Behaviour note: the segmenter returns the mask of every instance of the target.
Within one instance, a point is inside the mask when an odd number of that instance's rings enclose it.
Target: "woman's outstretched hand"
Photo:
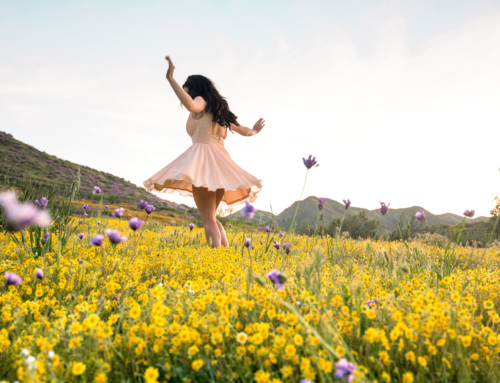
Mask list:
[[[262,118],[261,118],[254,124],[253,129],[254,130],[256,134],[257,133],[261,131],[265,125],[265,120]]]
[[[169,65],[166,75],[167,80],[169,80],[173,78],[173,73],[175,69],[175,67],[172,62],[169,56],[167,56],[164,58],[168,61]]]

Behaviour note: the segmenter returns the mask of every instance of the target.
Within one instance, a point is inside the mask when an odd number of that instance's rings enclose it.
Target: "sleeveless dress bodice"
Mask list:
[[[209,113],[205,113],[199,120],[195,120],[190,113],[186,126],[186,129],[192,140],[193,144],[200,143],[216,145],[224,148],[224,141],[227,135],[227,129],[212,121],[212,115]]]

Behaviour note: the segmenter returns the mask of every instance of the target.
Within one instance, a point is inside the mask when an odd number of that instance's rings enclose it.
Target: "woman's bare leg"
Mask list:
[[[220,233],[221,239],[221,245],[226,247],[229,246],[226,234],[223,226],[216,218],[216,223],[218,227]],[[224,193],[224,189],[218,189],[216,192],[216,210],[222,200]]]
[[[216,192],[209,191],[205,188],[193,187],[193,196],[196,204],[199,211],[201,220],[205,229],[205,233],[207,244],[213,247],[217,247],[221,246],[221,237],[218,225],[216,219]]]

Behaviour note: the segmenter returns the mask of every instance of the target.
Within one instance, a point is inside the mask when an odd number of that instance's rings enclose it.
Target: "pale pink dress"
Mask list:
[[[192,195],[192,186],[204,187],[211,191],[224,188],[224,195],[222,201],[229,205],[245,200],[252,202],[256,199],[256,195],[262,188],[261,180],[242,169],[233,161],[224,147],[224,141],[227,134],[227,129],[212,121],[212,114],[206,112],[200,119],[195,120],[190,113],[186,126],[187,132],[192,139],[193,144],[176,159],[144,182],[145,188],[149,191],[169,192],[176,191],[183,195]]]

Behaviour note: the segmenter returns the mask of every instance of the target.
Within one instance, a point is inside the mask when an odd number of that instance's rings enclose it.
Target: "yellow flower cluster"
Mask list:
[[[8,235],[0,234],[0,276],[9,270],[24,279],[20,286],[4,286],[0,292],[0,379],[11,381],[116,382],[216,381],[295,382],[305,379],[317,382],[333,382],[337,363],[343,358],[355,365],[354,380],[383,382],[456,381],[466,376],[475,381],[500,381],[499,356],[500,255],[497,249],[476,249],[457,246],[446,249],[415,241],[409,243],[294,236],[288,234],[285,238],[261,232],[248,233],[236,228],[227,229],[230,248],[213,249],[204,245],[203,231],[180,226],[165,227],[149,222],[134,233],[121,221],[110,219],[98,225],[95,219],[87,219],[80,225],[85,239],[75,238],[63,248],[55,239],[53,251],[34,258],[26,244],[16,244]],[[88,239],[106,227],[126,232],[129,240],[119,245],[90,246]],[[272,270],[280,270],[288,277],[280,291],[265,275]],[[281,240],[291,244],[291,254],[273,248],[272,242]],[[252,235],[252,249],[244,248],[243,241]],[[35,278],[36,269],[43,269],[44,280]]]

